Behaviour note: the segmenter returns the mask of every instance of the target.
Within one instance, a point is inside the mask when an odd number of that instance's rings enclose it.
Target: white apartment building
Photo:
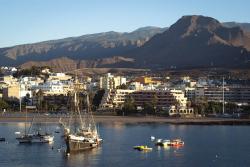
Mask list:
[[[16,84],[12,84],[5,88],[3,88],[3,98],[6,99],[15,99],[19,100],[21,97],[21,99],[28,95],[29,95],[30,99],[31,98],[33,94],[32,93],[32,92],[27,85],[23,84],[15,83]]]
[[[106,90],[101,102],[100,107],[100,109],[106,109],[115,107],[119,107],[119,106],[123,105],[124,102],[128,95],[134,92],[135,92],[135,90],[131,90],[117,89],[108,89],[110,90]]]
[[[134,90],[138,90],[136,91],[143,90],[144,89],[144,85],[139,82],[132,82],[131,84],[130,82],[129,89]]]
[[[72,77],[73,76],[67,75],[64,73],[53,73],[49,75],[48,81],[57,80],[61,80],[59,81],[66,80],[64,81],[72,79]]]
[[[179,106],[182,107],[186,107],[187,103],[187,98],[185,97],[185,93],[181,90],[171,89],[170,91],[171,93],[179,103]]]
[[[134,101],[136,106],[142,109],[146,102],[147,103],[151,103],[156,97],[156,99],[157,105],[156,103],[157,108],[160,108],[165,109],[174,106],[178,107],[178,112],[180,108],[181,110],[179,111],[191,111],[191,109],[187,109],[187,99],[185,96],[184,92],[180,90],[174,90],[176,89],[170,90],[131,90],[118,89],[114,89],[110,90],[106,90],[101,102],[100,107],[100,109],[111,109],[115,107],[122,107],[123,104],[128,97],[131,97]]]
[[[107,90],[108,89],[115,89],[119,86],[125,84],[126,84],[126,78],[119,76],[115,76],[109,73],[108,72],[105,76],[101,77],[100,78],[100,88],[103,89]]]
[[[36,85],[38,86],[32,87],[35,89],[39,89],[43,91],[45,95],[59,95],[61,94],[66,95],[67,93],[67,91],[64,91],[64,84],[59,81],[48,81],[42,84]]]

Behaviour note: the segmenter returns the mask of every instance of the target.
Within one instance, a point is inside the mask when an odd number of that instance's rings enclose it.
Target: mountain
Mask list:
[[[208,68],[212,67],[235,68],[250,68],[250,32],[247,31],[245,24],[235,23],[221,23],[216,19],[209,17],[197,15],[184,16],[168,28],[148,27],[141,28],[129,33],[120,33],[111,31],[103,33],[85,35],[78,37],[72,37],[63,39],[47,41],[33,44],[22,45],[0,49],[0,65],[21,65],[22,69],[34,65],[39,66],[44,65],[48,65],[59,71],[67,71],[85,68],[148,68],[152,69],[187,68]]]
[[[110,68],[114,68],[122,66],[128,67],[133,66],[134,62],[134,59],[130,58],[118,57],[111,57],[103,58],[88,60],[74,60],[67,57],[59,57],[61,58],[56,58],[51,60],[45,61],[29,61],[25,63],[20,66],[22,69],[29,68],[33,66],[41,66],[39,67],[47,66],[51,67],[53,70],[53,71],[64,72],[72,71],[77,69],[90,68],[104,68],[108,67]]]
[[[205,67],[250,67],[249,63],[250,57],[249,51],[250,49],[250,39],[240,27],[235,27],[229,28],[224,26],[218,21],[210,17],[193,15],[191,16],[184,16],[181,18],[167,30],[164,33],[158,34],[153,37],[141,47],[126,55],[135,59],[136,65],[137,67],[160,68],[182,68]]]
[[[121,33],[112,31],[103,33],[92,34],[56,40],[47,41],[38,43],[21,45],[5,48],[0,48],[0,65],[18,65],[24,63],[28,61],[46,61],[57,58],[64,57],[68,57],[74,60],[83,60],[102,58],[115,56],[126,53],[131,50],[141,46],[153,36],[166,30],[166,28],[150,27],[144,27],[129,33]]]
[[[250,32],[250,23],[245,23],[231,22],[226,22],[222,23],[223,25],[224,26],[230,28],[235,27],[239,27],[243,29],[244,31],[249,32]]]

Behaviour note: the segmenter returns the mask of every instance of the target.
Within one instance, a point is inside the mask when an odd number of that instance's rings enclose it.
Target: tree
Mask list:
[[[9,108],[9,106],[7,102],[5,100],[1,99],[0,100],[0,107],[1,109],[5,109]]]
[[[145,115],[150,114],[154,114],[155,113],[154,110],[154,105],[153,107],[152,103],[147,102],[143,104],[143,112]]]
[[[117,89],[128,89],[128,86],[125,84],[121,84],[123,85],[117,86]]]
[[[229,113],[233,113],[233,112],[237,111],[238,106],[236,104],[232,103],[227,103],[225,106],[225,111]]]
[[[94,96],[92,103],[95,107],[99,107],[100,104],[103,96],[105,94],[105,90],[103,89],[99,89],[101,90],[98,90]]]
[[[206,110],[206,113],[211,113],[215,114],[221,112],[222,108],[222,104],[217,102],[211,102],[213,101],[209,102],[208,103]]]
[[[208,103],[206,98],[202,98],[198,99],[195,101],[190,102],[192,103],[191,105],[194,109],[194,113],[197,114],[205,115],[206,112],[207,114]]]
[[[122,111],[125,115],[129,115],[138,112],[136,110],[136,106],[133,98],[132,97],[128,97],[125,101],[123,106]]]
[[[152,103],[153,110],[153,114],[156,114],[156,110],[158,101],[158,98],[156,94],[154,94],[153,98],[151,103]]]
[[[44,94],[44,93],[40,88],[35,94],[35,95],[37,99],[37,106],[38,110],[40,110],[41,111],[43,107],[43,103],[44,97],[43,98]]]
[[[20,70],[13,74],[13,76],[19,78],[21,76],[35,76],[40,75],[43,73],[40,71],[43,71],[41,70],[45,68],[43,67],[32,66],[31,68],[24,69]]]
[[[30,103],[30,95],[31,94],[27,93],[23,100],[24,104],[26,105]]]
[[[48,107],[49,110],[54,112],[57,111],[59,111],[57,110],[61,107],[57,104],[49,104]]]

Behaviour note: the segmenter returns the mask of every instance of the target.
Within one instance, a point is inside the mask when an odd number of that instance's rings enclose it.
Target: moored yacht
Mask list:
[[[90,149],[97,147],[101,143],[102,139],[99,138],[99,135],[96,126],[89,103],[89,98],[88,93],[85,93],[84,96],[86,103],[86,108],[85,113],[82,113],[79,105],[80,103],[79,99],[80,93],[80,83],[79,85],[77,78],[76,81],[74,85],[73,100],[73,105],[69,120],[69,124],[67,127],[64,123],[64,130],[65,140],[67,148],[67,153],[73,152],[76,151],[80,151]],[[82,114],[84,114],[84,117],[82,117]]]
[[[17,139],[16,140],[20,143],[49,143],[53,142],[54,138],[55,137],[51,135],[46,132],[41,134],[40,129],[33,129],[33,133],[30,133],[30,131],[31,131],[34,120],[34,117],[32,120],[29,128],[27,132],[27,110],[26,108],[26,112],[25,129],[24,134],[19,133],[15,133],[19,136],[15,138]]]
[[[16,138],[17,139],[19,143],[48,143],[53,142],[54,136],[52,136],[48,134],[42,134],[39,133],[35,134],[30,134],[22,135]]]

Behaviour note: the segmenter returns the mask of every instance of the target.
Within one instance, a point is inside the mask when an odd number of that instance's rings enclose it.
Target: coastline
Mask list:
[[[171,118],[167,117],[147,116],[115,116],[107,115],[109,116],[99,115],[95,115],[94,118],[97,123],[106,124],[114,124],[118,123],[127,124],[163,124],[184,125],[250,125],[250,119],[242,119],[220,118]],[[0,123],[12,123],[25,122],[26,118],[23,116],[0,116]],[[67,120],[67,117],[49,116],[41,116],[36,118],[36,121],[50,123],[59,123],[59,119],[61,118],[63,122]],[[28,123],[29,122],[33,119],[30,115],[27,119]]]

